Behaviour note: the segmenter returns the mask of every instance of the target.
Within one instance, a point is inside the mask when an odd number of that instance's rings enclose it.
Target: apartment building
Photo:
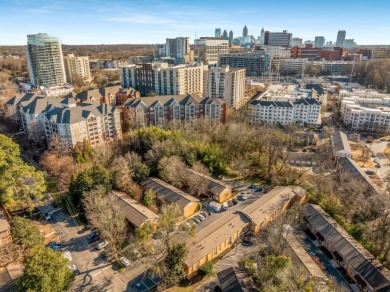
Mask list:
[[[201,61],[208,64],[216,64],[218,61],[218,56],[221,54],[229,54],[229,40],[224,38],[201,37],[200,39],[196,39],[194,47],[195,47],[195,55],[199,55],[200,60],[197,60],[198,62]]]
[[[321,113],[320,115],[321,105],[317,99],[305,97],[288,97],[290,98],[278,97],[280,98],[264,99],[257,99],[253,100],[249,103],[248,112],[250,121],[254,123],[277,124],[283,125],[294,124],[299,124],[307,126],[316,126],[321,124]]]
[[[154,92],[160,95],[178,95],[193,94],[202,95],[204,90],[204,68],[208,66],[194,64],[192,65],[180,65],[169,67],[167,63],[157,63],[153,68],[153,76]]]
[[[280,69],[282,72],[289,73],[302,74],[300,73],[305,72],[306,68],[312,63],[307,59],[283,59],[281,60],[280,61]]]
[[[91,81],[91,76],[89,64],[89,58],[90,57],[86,56],[75,57],[74,54],[68,54],[68,55],[64,57],[64,63],[67,81],[73,84],[76,79],[81,79],[88,82]]]
[[[176,64],[181,64],[188,63],[189,53],[190,52],[189,37],[178,37],[176,38],[168,38],[166,39],[165,50],[165,56],[168,57],[174,58]]]
[[[6,104],[6,109],[9,115],[21,124],[27,137],[32,140],[38,142],[50,141],[51,137],[55,134],[68,146],[74,146],[85,139],[93,145],[106,141],[122,138],[120,119],[120,110],[109,105],[111,100],[115,100],[117,94],[129,96],[134,96],[127,92],[123,92],[116,87],[109,87],[104,89],[100,89],[82,92],[78,94],[68,94],[65,98],[60,98],[42,95],[38,93],[31,93],[19,94],[10,99]]]
[[[66,79],[61,44],[58,38],[54,36],[51,36],[45,33],[40,33],[33,35],[27,35],[27,48],[26,52],[27,62],[31,85],[38,86],[49,87],[63,85],[66,83]]]
[[[204,67],[202,63],[200,64],[183,65],[171,66],[167,63],[155,62],[157,63],[136,64],[128,65],[124,67],[120,67],[119,73],[120,75],[120,80],[123,87],[131,87],[139,90],[142,96],[145,96],[151,93],[156,93],[162,95],[174,95],[195,94],[202,95],[204,90],[203,87],[204,78],[203,74]]]
[[[196,119],[205,119],[214,122],[226,122],[226,104],[224,100],[219,98],[204,98],[194,95],[175,95],[173,96],[162,96],[135,98],[130,98],[123,104],[123,111],[124,119],[128,120],[139,127],[154,125],[159,125],[170,122],[189,122]]]
[[[257,233],[270,222],[276,218],[290,206],[293,204],[301,204],[305,198],[306,192],[302,188],[294,186],[288,186],[284,187],[277,187],[260,198],[252,202],[239,212],[229,213],[197,232],[195,236],[189,239],[188,244],[189,253],[184,262],[184,267],[188,278],[193,277],[197,272],[200,266],[207,262],[217,258],[231,249],[240,237],[250,232]]]
[[[267,70],[270,60],[270,56],[261,51],[259,52],[253,52],[237,53],[225,54],[219,55],[219,59],[218,62],[219,66],[228,66],[231,68],[245,68],[247,76],[259,76],[263,72]]]
[[[122,135],[120,115],[120,110],[107,104],[91,103],[81,103],[77,104],[75,100],[71,98],[64,98],[61,102],[61,107],[55,107],[44,114],[44,123],[46,138],[48,142],[55,136],[65,145],[69,147],[74,147],[78,144],[84,141],[88,141],[91,146],[93,146],[118,139],[122,139]]]
[[[390,98],[386,97],[384,98],[356,97],[350,96],[352,97],[344,97],[341,102],[340,112],[343,122],[348,129],[356,131],[363,131],[383,133],[390,133]]]
[[[229,107],[238,109],[242,106],[244,102],[245,92],[245,69],[232,69],[228,66],[221,67],[216,67],[208,69],[205,73],[206,77],[205,78],[207,84],[205,88],[204,96],[215,98],[220,98],[224,99]]]
[[[322,71],[328,74],[333,75],[350,75],[352,70],[353,62],[347,61],[331,61],[327,62],[323,62],[322,65]]]

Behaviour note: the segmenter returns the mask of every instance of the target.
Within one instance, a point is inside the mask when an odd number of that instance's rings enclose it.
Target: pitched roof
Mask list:
[[[183,210],[187,206],[193,203],[199,202],[200,201],[196,198],[172,186],[157,178],[148,177],[150,178],[145,179],[141,184],[144,188],[149,189],[155,192],[159,198],[170,203],[175,203],[179,205]]]
[[[348,263],[352,265],[357,272],[364,278],[367,283],[377,291],[390,291],[390,271],[386,268],[369,252],[359,243],[328,214],[318,205],[310,204],[306,204],[303,208],[303,213],[309,224],[315,228],[316,232],[320,233],[327,243],[332,246],[332,250],[337,251]]]
[[[141,227],[145,222],[157,220],[159,216],[146,207],[142,205],[124,193],[113,191],[112,193],[117,197],[116,204],[124,214],[127,220],[132,223],[136,227]]]
[[[31,99],[36,97],[37,96],[45,97],[39,93],[22,93],[16,95],[7,101],[6,104],[8,106],[14,106],[18,105],[22,102],[30,101]]]
[[[289,101],[286,102],[282,101],[261,100],[260,100],[253,100],[248,104],[254,105],[267,106],[292,108],[293,106],[293,104]]]
[[[319,101],[317,99],[313,98],[300,98],[298,99],[293,102],[295,106],[296,105],[320,105]]]
[[[136,98],[130,98],[125,101],[124,106],[129,107],[135,107],[141,102],[147,107],[155,106],[157,102],[164,106],[170,106],[174,101],[178,103],[183,106],[191,103],[198,104],[209,104],[215,102],[221,104],[225,104],[224,100],[220,98],[203,98],[199,96],[195,95],[169,95],[165,96],[144,97]]]
[[[279,210],[285,203],[290,201],[297,196],[301,198],[306,197],[306,191],[300,187],[296,186],[286,186],[284,187],[280,186],[275,188],[271,191],[261,197],[248,206],[240,211],[249,218],[254,224],[259,225],[264,222],[264,218],[265,219],[272,215],[275,211]]]
[[[197,232],[194,238],[190,238],[188,244],[189,253],[184,263],[189,267],[191,267],[201,259],[207,256],[211,252],[218,247],[223,243],[231,239],[233,235],[237,233],[242,231],[244,227],[248,225],[251,221],[245,215],[238,212],[233,213],[229,213],[214,221],[206,227]]]
[[[42,113],[51,107],[60,106],[61,100],[61,98],[36,95],[27,101],[24,101],[20,102],[21,107],[22,105],[22,110],[26,113],[36,115],[38,115]]]
[[[217,275],[220,285],[221,290],[224,292],[242,292],[257,291],[255,284],[253,280],[247,270],[235,267],[230,267],[218,273]]]
[[[188,174],[189,175],[194,175],[202,178],[204,183],[206,186],[208,191],[216,195],[218,195],[226,190],[231,189],[230,186],[218,180],[211,177],[198,172],[188,168],[184,169]]]
[[[308,83],[310,84],[306,84],[305,87],[306,89],[310,89],[314,90],[313,89],[320,95],[326,94],[326,91],[323,85],[322,84],[312,83]]]

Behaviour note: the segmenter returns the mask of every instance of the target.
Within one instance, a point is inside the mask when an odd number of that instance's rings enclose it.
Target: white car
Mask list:
[[[226,203],[225,201],[222,205],[222,209],[224,210],[228,210],[229,208],[227,201]]]
[[[80,272],[75,265],[71,265],[69,266],[68,266],[70,270],[71,270],[74,275],[79,275],[80,273]]]
[[[130,261],[125,257],[121,257],[120,260],[121,264],[125,267],[129,266],[130,265]]]
[[[105,240],[102,241],[97,244],[97,249],[101,250],[102,249],[108,245],[108,242]]]

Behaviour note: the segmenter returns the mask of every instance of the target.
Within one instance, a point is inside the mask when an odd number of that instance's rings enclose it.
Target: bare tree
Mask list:
[[[107,194],[104,187],[99,186],[95,189],[84,193],[84,198],[81,200],[84,207],[85,213],[89,223],[100,232],[101,236],[109,242],[109,248],[117,261],[118,259],[118,252],[121,245],[126,239],[127,233],[127,226],[124,214],[119,209],[114,203],[116,200],[116,196],[110,193]]]
[[[195,175],[189,172],[188,171],[184,177],[184,183],[188,188],[188,192],[193,195],[197,196],[201,194],[205,194],[207,190],[206,184],[205,183],[205,179],[201,176]],[[206,175],[210,175],[209,171],[206,166],[205,166],[199,161],[198,161],[193,164],[191,168],[195,171],[202,174]]]
[[[0,267],[2,267],[6,266],[11,263],[15,262],[21,259],[22,258],[25,251],[23,247],[17,244],[11,242],[6,244],[2,245],[0,249]]]
[[[174,186],[180,188],[183,184],[184,177],[183,176],[183,171],[186,166],[179,156],[171,156],[169,157],[164,157],[160,160],[158,164],[159,176],[165,181],[170,183]]]

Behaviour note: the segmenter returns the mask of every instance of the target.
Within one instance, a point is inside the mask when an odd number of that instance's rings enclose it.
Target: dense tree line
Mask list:
[[[354,72],[353,80],[358,82],[363,85],[369,88],[373,88],[379,91],[382,91],[386,93],[390,93],[390,59],[386,59],[382,60],[375,60],[368,62],[358,64],[355,69]]]

